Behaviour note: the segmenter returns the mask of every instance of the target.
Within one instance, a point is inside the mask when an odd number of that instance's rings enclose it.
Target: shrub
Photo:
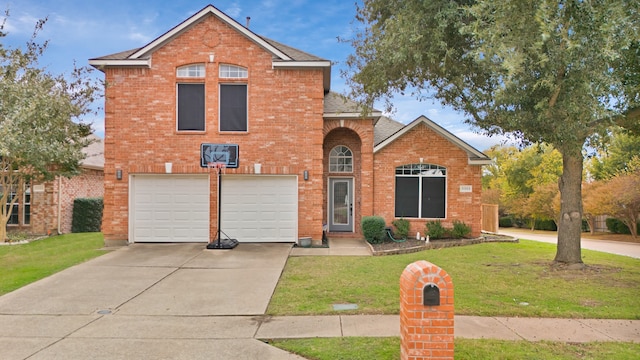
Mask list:
[[[378,216],[366,216],[362,218],[361,225],[362,231],[365,238],[369,243],[374,244],[382,243],[386,237],[385,226],[385,221],[382,217]]]
[[[426,229],[425,233],[432,239],[438,239],[442,238],[447,234],[447,230],[445,229],[440,221],[430,221],[425,224]]]
[[[101,230],[101,226],[103,209],[103,198],[76,198],[74,201],[72,219],[72,233],[89,232],[98,232]]]
[[[513,220],[510,216],[506,216],[504,217],[500,217],[499,220],[499,227],[513,227]]]
[[[452,236],[455,238],[463,238],[468,236],[471,232],[471,227],[463,222],[458,220],[454,220],[453,223],[453,228],[451,232]]]
[[[392,223],[396,229],[396,234],[397,234],[399,238],[407,238],[410,230],[410,223],[408,220],[401,218],[402,219],[397,219],[392,222]]]
[[[539,230],[557,231],[557,226],[553,220],[535,220],[535,222],[534,229]]]
[[[616,218],[607,218],[606,221],[606,225],[608,230],[613,233],[620,234],[631,234],[631,232],[628,226],[626,225],[620,220]],[[637,226],[639,236],[640,234],[640,222],[638,222],[639,226]]]

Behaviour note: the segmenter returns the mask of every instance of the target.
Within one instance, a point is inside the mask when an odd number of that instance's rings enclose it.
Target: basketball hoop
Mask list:
[[[226,164],[222,162],[211,162],[207,163],[207,168],[211,169],[209,170],[216,169],[217,169],[217,172],[223,174],[225,174]]]

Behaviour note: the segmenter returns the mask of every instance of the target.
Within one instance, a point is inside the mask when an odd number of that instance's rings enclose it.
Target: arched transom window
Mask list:
[[[329,158],[329,172],[352,173],[353,171],[353,155],[351,150],[347,147],[343,145],[340,145],[333,148],[330,153]]]
[[[177,77],[194,78],[205,78],[205,68],[204,64],[193,64],[191,65],[182,66],[177,68],[176,75]]]
[[[396,168],[395,209],[395,216],[407,218],[426,218],[441,219],[446,217],[446,181],[447,171],[446,167],[432,164],[406,164]]]

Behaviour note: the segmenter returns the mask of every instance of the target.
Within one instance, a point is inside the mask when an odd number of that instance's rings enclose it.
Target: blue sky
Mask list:
[[[31,35],[37,20],[48,17],[48,21],[37,39],[49,41],[49,48],[39,63],[53,73],[70,73],[75,61],[78,66],[88,66],[88,59],[143,46],[203,8],[210,3],[244,25],[247,16],[251,17],[250,29],[256,33],[332,61],[332,90],[341,93],[346,91],[345,81],[339,76],[346,58],[352,51],[351,45],[338,42],[337,37],[349,38],[355,25],[355,1],[345,0],[214,0],[206,1],[184,0],[116,0],[106,1],[84,0],[0,0],[0,10],[9,9],[10,15],[3,29],[10,34],[1,41],[5,46],[22,47]],[[495,137],[491,138],[475,133],[471,127],[463,123],[464,116],[432,101],[420,102],[408,96],[397,96],[394,101],[396,109],[390,116],[399,122],[408,123],[423,114],[478,149],[485,150],[504,139]],[[103,115],[99,113],[98,117],[85,119],[91,122],[97,135],[104,136]],[[101,72],[95,71],[94,76],[101,78]]]

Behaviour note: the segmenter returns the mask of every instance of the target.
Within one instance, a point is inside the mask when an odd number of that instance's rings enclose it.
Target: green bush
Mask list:
[[[534,229],[538,230],[557,231],[557,226],[553,220],[536,220],[535,223]]]
[[[400,219],[393,220],[392,223],[396,229],[396,234],[397,234],[399,238],[407,238],[410,230],[410,222],[407,220],[402,218]]]
[[[445,229],[440,221],[430,221],[426,223],[425,227],[426,231],[425,230],[426,235],[428,235],[430,239],[439,239],[444,237],[447,233],[447,229]]]
[[[504,217],[500,217],[499,220],[499,227],[514,227],[513,220],[510,216],[506,216]]]
[[[627,225],[626,225],[620,220],[616,218],[607,218],[606,221],[606,225],[608,230],[613,233],[620,234],[631,234],[631,232]],[[640,222],[638,222],[638,226],[637,227],[639,236],[640,234]]]
[[[471,234],[471,226],[468,225],[463,222],[458,220],[454,220],[453,223],[453,228],[451,231],[451,235],[455,238],[464,238]]]
[[[72,233],[91,232],[101,232],[101,227],[103,208],[103,198],[76,198],[74,201],[72,219]]]
[[[386,237],[385,226],[385,221],[382,217],[378,216],[366,216],[362,218],[361,225],[362,231],[365,238],[369,243],[374,244],[382,243]]]

